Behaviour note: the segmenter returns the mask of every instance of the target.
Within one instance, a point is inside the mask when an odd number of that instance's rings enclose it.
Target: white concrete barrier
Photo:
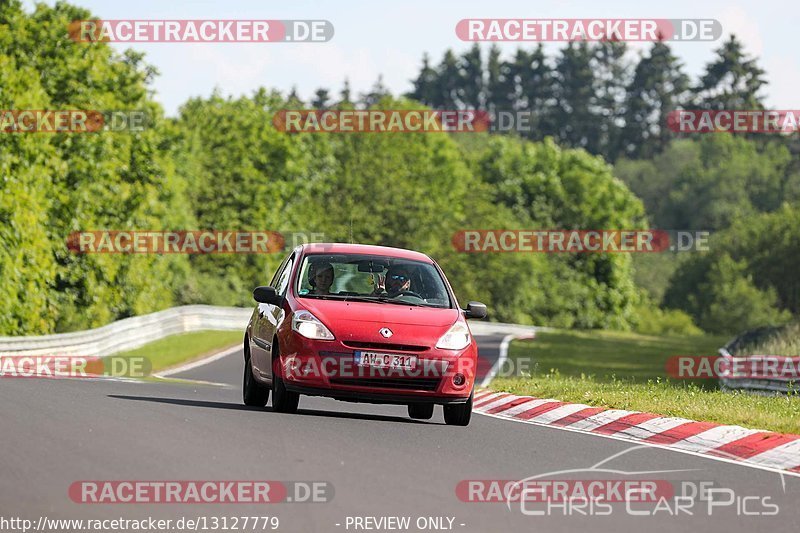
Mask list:
[[[252,308],[242,308],[201,305],[191,305],[173,308],[145,315],[123,319],[92,330],[50,335],[17,337],[0,337],[0,354],[11,355],[78,355],[90,357],[102,357],[133,349],[174,334],[206,330],[237,330],[243,332],[252,313]],[[541,328],[511,324],[476,321],[469,321],[471,329],[475,335],[503,334],[528,335]]]
[[[101,357],[137,348],[148,343],[174,334],[207,330],[239,330],[243,334],[253,308],[222,307],[203,305],[189,305],[165,310],[145,315],[123,319],[95,329],[77,332],[37,336],[15,337],[0,337],[0,354],[9,355],[78,355],[90,357]]]
[[[721,390],[743,390],[760,394],[769,394],[793,392],[798,388],[798,380],[790,375],[784,376],[777,375],[762,378],[756,377],[733,377],[721,376],[719,380]],[[771,357],[767,355],[732,355],[736,353],[741,353],[743,348],[746,353],[750,353],[749,346],[761,343],[780,328],[766,326],[744,332],[730,341],[724,346],[718,350],[719,356],[725,360],[725,367],[731,369],[736,368],[738,364],[743,368],[747,368],[746,362],[751,358],[761,359]]]

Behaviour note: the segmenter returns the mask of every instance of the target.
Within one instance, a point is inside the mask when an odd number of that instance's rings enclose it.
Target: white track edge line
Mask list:
[[[202,359],[190,362],[181,366],[169,369],[153,374],[156,377],[165,377],[190,370],[213,362],[228,356],[241,349],[241,344],[236,344],[236,345],[226,348]]]
[[[508,358],[508,348],[511,340],[517,337],[515,334],[506,334],[502,340],[499,349],[499,357],[495,363],[481,382],[479,386],[482,387],[487,387],[496,375],[498,372],[501,366]]]

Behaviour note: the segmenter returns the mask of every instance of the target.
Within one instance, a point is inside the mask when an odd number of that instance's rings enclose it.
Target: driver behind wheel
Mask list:
[[[395,265],[388,269],[385,282],[386,292],[389,297],[395,297],[404,292],[411,291],[411,274],[406,266],[402,265]]]

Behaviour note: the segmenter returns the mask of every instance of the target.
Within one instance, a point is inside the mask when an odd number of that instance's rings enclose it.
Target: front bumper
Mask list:
[[[443,397],[413,394],[398,394],[391,392],[377,392],[362,390],[349,390],[337,387],[325,388],[318,388],[303,386],[293,383],[285,383],[287,390],[310,396],[330,397],[337,400],[360,403],[389,404],[430,403],[442,405],[465,404],[469,398],[469,394],[464,397]]]
[[[307,339],[292,332],[282,344],[280,366],[280,373],[287,389],[302,394],[324,396],[349,401],[401,404],[424,402],[442,404],[463,403],[467,401],[474,387],[477,359],[477,348],[474,342],[462,351],[442,350],[430,347],[372,342],[358,342],[350,340],[319,341]],[[356,366],[354,361],[355,351],[365,351],[416,356],[417,364],[415,370],[402,370],[374,369]]]

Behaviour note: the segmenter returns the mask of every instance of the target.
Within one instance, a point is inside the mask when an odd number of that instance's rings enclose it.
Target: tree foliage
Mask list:
[[[755,215],[737,220],[732,227],[712,237],[708,253],[693,257],[680,266],[674,274],[664,299],[667,307],[683,309],[693,316],[700,327],[709,331],[724,333],[733,333],[760,326],[781,324],[800,311],[800,277],[795,266],[800,258],[800,206],[788,204],[772,213]]]
[[[23,134],[0,136],[0,168],[2,172],[2,264],[0,272],[9,307],[3,318],[2,333],[37,333],[99,325],[117,318],[153,311],[173,305],[175,289],[183,283],[188,266],[184,257],[143,255],[74,255],[66,249],[67,234],[77,230],[116,229],[159,229],[168,225],[182,226],[191,213],[181,210],[180,187],[161,160],[159,151],[160,133],[154,127],[141,133]],[[53,8],[39,3],[32,14],[25,13],[18,1],[4,3],[0,13],[0,68],[3,72],[0,97],[3,109],[40,109],[147,110],[157,121],[161,110],[149,97],[147,85],[154,71],[143,62],[141,55],[130,51],[120,54],[104,43],[83,44],[71,41],[66,30],[71,20],[92,18],[90,12],[59,2]]]
[[[735,220],[761,212],[775,211],[784,201],[797,201],[800,197],[800,175],[793,168],[793,159],[787,147],[779,142],[759,143],[729,134],[704,135],[696,140],[679,140],[671,143],[664,152],[648,160],[619,160],[615,167],[616,173],[644,202],[652,222],[657,227],[675,229],[719,230],[729,227]]]
[[[318,108],[480,108],[529,113],[531,129],[518,135],[462,134],[286,134],[272,124],[276,111],[305,107],[294,88],[287,96],[263,87],[248,96],[224,97],[216,93],[186,101],[175,119],[165,119],[149,85],[157,73],[136,51],[117,52],[105,43],[75,43],[66,32],[71,20],[93,18],[91,13],[62,2],[25,12],[19,0],[0,2],[0,109],[48,109],[147,110],[152,119],[146,131],[81,134],[0,134],[0,298],[6,309],[0,317],[0,335],[34,334],[81,329],[183,303],[250,305],[252,287],[269,282],[280,255],[195,256],[132,254],[75,254],[66,249],[67,236],[73,231],[197,229],[323,232],[330,241],[361,242],[417,249],[432,255],[444,268],[460,300],[486,301],[495,320],[567,327],[628,329],[636,326],[652,332],[696,332],[686,313],[707,331],[726,332],[783,320],[800,311],[800,282],[795,274],[800,246],[800,172],[787,140],[754,140],[741,136],[711,135],[673,140],[664,126],[666,114],[681,106],[759,108],[764,73],[733,36],[725,43],[694,85],[666,43],[655,43],[646,54],[632,60],[621,42],[571,43],[549,58],[541,45],[504,58],[496,45],[484,51],[477,44],[460,54],[447,50],[438,64],[425,57],[408,99],[392,97],[380,77],[369,91],[354,99],[347,80],[339,93],[319,87],[309,103]],[[717,230],[710,252],[671,262],[658,271],[626,254],[544,254],[460,253],[452,245],[453,234],[463,229],[639,229],[649,224],[665,228]],[[663,303],[674,311],[654,309],[663,292]],[[650,280],[656,272],[670,283]],[[652,290],[649,298],[635,280]]]
[[[451,50],[445,51],[441,62],[434,66],[429,55],[425,55],[418,75],[408,96],[436,109],[485,109],[491,112],[527,112],[530,116],[530,127],[515,133],[536,141],[552,136],[558,144],[585,149],[612,162],[623,156],[629,158],[650,158],[666,149],[676,134],[666,127],[669,112],[682,108],[723,109],[763,109],[764,70],[758,65],[758,59],[748,56],[741,42],[733,35],[718,50],[699,78],[692,81],[685,73],[682,65],[667,42],[655,42],[646,53],[632,56],[624,43],[611,40],[595,42],[569,42],[552,57],[545,56],[541,43],[533,49],[521,48],[505,59],[495,44],[484,53],[477,44],[458,56]]]

